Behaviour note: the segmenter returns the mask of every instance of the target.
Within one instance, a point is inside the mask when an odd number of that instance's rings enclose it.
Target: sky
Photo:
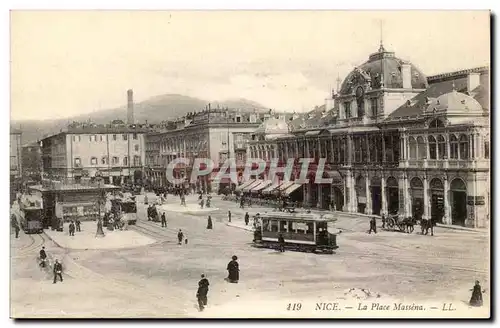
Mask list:
[[[325,99],[337,85],[337,78],[343,79],[355,66],[360,65],[379,47],[381,36],[386,50],[395,51],[397,57],[410,61],[425,74],[429,75],[486,65],[490,62],[490,24],[489,11],[398,11],[387,12],[365,11],[74,11],[11,11],[11,120],[59,119],[126,105],[126,90],[132,88],[136,102],[161,94],[179,94],[196,97],[209,101],[239,98],[252,100],[279,111],[306,111],[323,104]]]

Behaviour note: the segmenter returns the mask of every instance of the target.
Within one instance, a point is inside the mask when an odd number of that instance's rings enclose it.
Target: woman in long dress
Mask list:
[[[477,307],[479,307],[483,305],[482,292],[481,287],[479,283],[480,282],[476,280],[475,285],[472,290],[472,295],[470,300],[469,305]]]
[[[238,283],[239,279],[239,265],[237,261],[237,256],[233,255],[232,257],[232,261],[229,262],[227,266],[228,274],[228,281],[231,283]]]
[[[207,229],[211,229],[213,228],[213,224],[212,221],[211,216],[208,216]]]

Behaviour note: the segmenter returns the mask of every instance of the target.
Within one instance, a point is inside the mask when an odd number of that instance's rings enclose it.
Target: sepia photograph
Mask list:
[[[492,316],[490,134],[491,11],[468,11],[212,10],[10,10],[10,198],[9,208],[10,246],[10,318],[15,319],[244,319],[488,319]]]

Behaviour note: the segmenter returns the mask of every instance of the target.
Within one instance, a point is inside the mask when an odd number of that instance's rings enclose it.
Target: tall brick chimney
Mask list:
[[[131,89],[130,88],[127,92],[127,124],[134,124],[134,111],[133,94],[133,90]]]

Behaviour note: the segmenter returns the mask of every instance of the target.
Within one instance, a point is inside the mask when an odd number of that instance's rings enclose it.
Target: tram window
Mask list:
[[[271,231],[270,227],[270,223],[269,220],[262,220],[262,224],[264,232],[265,231]]]
[[[285,232],[287,229],[286,230],[287,226],[287,222],[285,221],[280,221],[279,224],[280,228],[280,232]]]
[[[312,222],[308,222],[307,225],[307,229],[306,234],[313,234],[314,228],[314,223]]]
[[[327,222],[317,222],[316,225],[316,231],[319,232],[320,230],[324,230],[327,229]]]
[[[271,231],[274,232],[278,232],[278,221],[274,220],[271,220]]]
[[[293,222],[288,222],[288,227],[287,231],[289,232],[293,232],[294,230],[293,226]]]

